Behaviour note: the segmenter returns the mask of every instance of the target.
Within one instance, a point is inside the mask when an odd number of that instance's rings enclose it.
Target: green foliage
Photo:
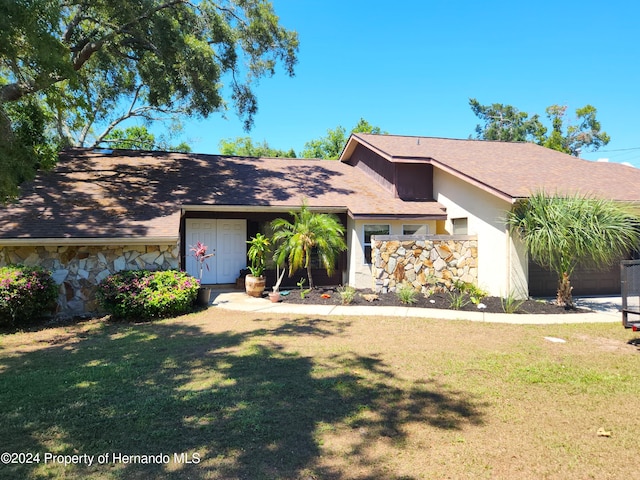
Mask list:
[[[502,141],[506,142],[529,141],[538,142],[546,134],[546,129],[539,119],[539,115],[533,115],[530,119],[528,114],[520,111],[516,108],[512,106],[495,103],[489,106],[482,105],[475,99],[470,99],[469,103],[474,114],[485,123],[482,125],[476,125],[476,138],[488,140]]]
[[[311,288],[307,289],[305,289],[303,288],[304,284],[306,281],[306,279],[302,278],[295,284],[299,287],[300,291],[300,295],[301,299],[304,299],[307,294],[311,291]]]
[[[143,125],[137,125],[128,127],[124,129],[116,128],[112,129],[108,134],[103,137],[100,143],[105,144],[110,148],[117,149],[148,150],[155,150],[185,152],[191,152],[190,146],[185,142],[175,145],[169,144],[168,139],[162,135],[158,138]]]
[[[607,144],[610,140],[609,135],[601,130],[601,124],[596,118],[597,109],[589,104],[576,110],[577,124],[569,124],[566,118],[567,106],[553,105],[546,108],[546,116],[551,122],[551,131],[547,135],[548,129],[541,123],[539,115],[535,114],[529,118],[529,114],[519,111],[516,107],[496,103],[489,106],[482,105],[475,99],[469,101],[473,113],[484,122],[476,126],[476,138],[481,139],[514,142],[533,142],[546,147],[576,156],[584,149],[590,149],[594,151]]]
[[[156,143],[155,136],[143,126],[134,126],[123,129],[114,129],[110,131],[110,133],[103,138],[103,143],[108,144],[110,148],[121,149],[152,150],[156,148]]]
[[[250,246],[248,250],[247,255],[251,263],[249,267],[252,275],[256,277],[261,277],[264,271],[266,264],[266,257],[270,250],[270,241],[265,235],[258,233],[251,240],[247,242]]]
[[[118,272],[109,276],[98,285],[97,298],[102,308],[117,318],[128,319],[151,319],[177,315],[190,312],[196,299],[199,287],[199,282],[184,272],[174,271],[159,271],[155,272],[143,270]]]
[[[510,294],[505,297],[501,298],[501,306],[504,312],[508,314],[512,314],[517,312],[525,301],[524,299],[519,299],[515,293],[511,292]]]
[[[311,211],[304,200],[298,212],[292,211],[288,213],[293,217],[293,222],[280,218],[274,220],[271,224],[273,231],[273,241],[278,247],[275,254],[276,264],[283,265],[286,258],[289,265],[289,277],[300,268],[306,268],[310,287],[314,288],[311,270],[311,252],[316,251],[321,263],[326,270],[328,275],[332,275],[339,254],[347,248],[344,238],[345,229],[336,216],[329,214],[322,214]]]
[[[451,309],[460,310],[470,303],[472,303],[477,306],[481,303],[482,299],[486,297],[488,293],[474,284],[460,281],[456,281],[451,288],[446,291]]]
[[[626,255],[640,244],[640,219],[633,211],[630,206],[616,202],[583,195],[564,196],[554,195],[550,196],[542,191],[532,194],[530,198],[517,204],[507,215],[507,224],[512,232],[521,238],[525,245],[529,254],[534,261],[556,273],[561,287],[563,282],[567,281],[578,264],[597,268],[604,267]],[[559,287],[558,300],[561,305],[572,305],[570,287],[565,284],[563,289]]]
[[[234,139],[224,139],[220,141],[219,146],[221,155],[227,155],[253,157],[275,157],[296,158],[296,153],[293,149],[285,150],[275,149],[269,146],[268,141],[255,142],[249,137],[238,137]],[[318,139],[311,140],[305,144],[305,148],[302,153],[302,158],[312,158],[335,159],[339,158],[348,138],[346,128],[339,126],[334,129],[328,129],[326,137],[322,137]],[[362,117],[357,124],[351,131],[353,133],[372,133],[377,134],[386,133],[381,131],[380,127],[374,126],[364,119]]]
[[[33,178],[38,169],[49,169],[54,165],[57,158],[58,145],[46,134],[46,125],[50,118],[36,98],[26,98],[8,105],[3,110],[0,103],[0,204],[18,195],[18,185]]]
[[[343,305],[347,305],[353,303],[356,295],[357,291],[353,286],[347,285],[337,287],[338,294],[340,295],[341,299]]]
[[[462,294],[466,294],[468,297],[470,302],[474,304],[474,305],[478,305],[484,298],[488,296],[488,292],[487,292],[476,285],[466,282],[458,281],[454,283],[454,288]]]
[[[235,139],[222,139],[219,143],[220,153],[223,155],[253,157],[273,157],[296,158],[296,152],[292,149],[287,151],[271,148],[266,141],[254,144],[250,137],[238,137]]]
[[[0,323],[15,325],[16,323],[29,321],[38,318],[52,309],[58,294],[58,288],[49,272],[39,267],[30,267],[20,265],[16,266],[9,266],[0,268]]]
[[[596,118],[597,109],[589,104],[576,110],[576,117],[579,122],[577,125],[568,124],[566,120],[566,106],[552,105],[546,109],[547,116],[552,122],[552,130],[550,134],[541,144],[546,147],[573,155],[578,156],[583,149],[591,149],[595,151],[609,143],[610,139],[609,135],[605,132],[601,131],[601,124]]]
[[[418,293],[412,285],[408,283],[403,283],[398,287],[396,289],[396,295],[400,302],[407,305],[411,305],[417,302]]]
[[[339,126],[334,129],[327,130],[327,135],[318,139],[311,140],[305,144],[305,147],[301,155],[302,158],[338,159],[347,141],[348,137],[346,128]],[[353,133],[369,133],[378,134],[387,133],[381,131],[380,127],[374,126],[369,123],[365,119],[361,118],[355,127],[350,131]]]
[[[298,39],[296,33],[281,26],[271,4],[264,0],[204,0],[199,2],[150,0],[98,2],[32,0],[2,2],[0,10],[0,142],[3,146],[1,153],[14,155],[17,163],[25,162],[10,146],[15,128],[7,112],[7,105],[28,97],[47,108],[53,118],[47,125],[67,145],[83,146],[92,140],[96,145],[119,123],[132,117],[146,122],[174,120],[184,115],[207,117],[215,112],[223,112],[232,104],[249,130],[257,109],[257,99],[252,89],[260,78],[273,75],[279,63],[291,77],[297,60]],[[3,182],[12,185],[20,178],[10,178],[2,168]],[[100,133],[93,130],[98,127],[104,130]]]
[[[450,308],[455,310],[459,310],[461,309],[470,303],[470,299],[468,295],[464,292],[456,288],[447,291],[447,294]]]

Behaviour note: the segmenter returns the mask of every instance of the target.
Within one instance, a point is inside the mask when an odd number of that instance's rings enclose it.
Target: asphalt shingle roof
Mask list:
[[[354,134],[350,140],[366,145],[392,161],[422,160],[432,163],[435,167],[446,170],[470,181],[476,182],[499,195],[514,198],[528,197],[531,193],[542,189],[549,193],[571,194],[578,193],[623,201],[640,201],[640,169],[616,163],[588,161],[530,143],[508,143],[504,142],[387,135]],[[342,157],[349,156],[349,144]]]
[[[63,152],[54,171],[40,173],[35,181],[23,186],[21,197],[16,203],[0,207],[0,239],[23,238],[85,238],[178,237],[181,207],[198,206],[205,207],[238,206],[240,210],[263,206],[298,208],[304,197],[310,206],[348,210],[352,216],[384,216],[444,217],[444,207],[436,202],[407,202],[397,198],[374,182],[366,179],[360,170],[339,161],[291,159],[227,157],[210,155],[115,150],[112,154],[84,149],[72,149]]]
[[[35,181],[24,185],[20,199],[15,203],[0,207],[0,239],[27,238],[129,238],[160,237],[177,238],[181,208],[237,207],[241,210],[262,207],[297,208],[304,197],[311,207],[347,210],[353,217],[377,217],[444,218],[445,208],[437,202],[403,201],[370,179],[359,169],[340,161],[296,159],[227,157],[210,155],[115,150],[111,153],[82,149],[71,149],[61,153],[59,163],[53,171],[40,173]],[[347,160],[355,144],[362,144],[393,162],[427,162],[508,200],[525,197],[540,189],[550,192],[591,194],[622,201],[640,201],[640,169],[618,164],[587,161],[529,143],[512,143],[385,135],[353,134],[343,153],[342,160]]]

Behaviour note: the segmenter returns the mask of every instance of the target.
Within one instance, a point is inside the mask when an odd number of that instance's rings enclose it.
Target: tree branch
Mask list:
[[[190,2],[183,0],[173,0],[159,5],[99,39],[92,41],[88,38],[84,38],[77,42],[75,46],[70,46],[70,49],[73,53],[71,61],[72,66],[75,71],[80,70],[93,54],[100,50],[105,44],[112,40],[118,35],[123,33],[132,26],[149,18],[156,13],[162,10],[171,8],[179,4],[185,4]],[[25,95],[45,89],[61,81],[68,79],[66,75],[56,75],[50,73],[44,74],[33,80],[29,81],[16,82],[3,85],[0,89],[0,103],[16,101]],[[65,35],[71,36],[77,24],[73,25],[77,18],[78,24],[82,19],[79,13],[71,23],[72,28],[65,31]]]
[[[165,120],[168,118],[161,117],[157,117],[150,115],[153,112],[157,112],[170,115],[174,114],[183,113],[183,109],[165,109],[157,107],[148,106],[134,107],[139,97],[139,93],[143,87],[141,84],[137,89],[132,102],[127,112],[124,114],[116,118],[105,128],[101,134],[97,136],[91,148],[94,148],[98,145],[103,142],[104,138],[117,126],[124,121],[130,118],[138,117],[150,121],[160,121]]]

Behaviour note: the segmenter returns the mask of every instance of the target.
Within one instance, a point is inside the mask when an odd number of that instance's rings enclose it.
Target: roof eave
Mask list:
[[[44,238],[28,237],[0,238],[0,246],[84,246],[107,245],[155,245],[159,244],[163,245],[177,243],[179,239],[178,235],[167,237],[163,236],[137,237],[93,237],[89,238],[77,237],[52,237]]]
[[[447,213],[437,214],[368,214],[360,214],[351,212],[350,215],[354,220],[420,220],[447,220]]]
[[[478,180],[464,173],[434,159],[429,162],[437,168],[454,176],[482,190],[511,204],[515,203],[519,199],[512,196],[507,193]]]
[[[300,209],[300,205],[220,205],[202,204],[186,205],[182,204],[182,213],[189,212],[233,212],[256,213],[268,212],[277,213],[287,213],[291,211],[296,211]],[[306,205],[309,210],[327,213],[346,213],[349,209],[345,206],[316,206]]]
[[[348,140],[346,145],[340,157],[339,156],[339,161],[345,162],[350,159],[358,144],[359,144],[373,151],[384,158],[390,161],[394,160],[393,156],[375,146],[356,134],[352,133]]]

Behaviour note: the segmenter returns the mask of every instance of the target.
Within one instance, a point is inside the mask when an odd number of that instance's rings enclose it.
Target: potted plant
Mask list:
[[[200,305],[208,305],[210,300],[211,288],[202,286],[202,277],[205,265],[208,271],[209,269],[209,265],[205,263],[208,258],[213,257],[216,253],[211,253],[207,254],[207,246],[198,241],[195,246],[191,246],[190,250],[193,256],[196,260],[198,264],[198,268],[199,276],[198,281],[200,285],[198,292],[197,303]]]
[[[329,276],[331,276],[340,253],[347,248],[344,239],[345,229],[336,215],[318,213],[311,210],[304,199],[299,212],[293,211],[289,212],[294,222],[281,218],[277,218],[270,223],[273,230],[273,241],[280,246],[278,256],[279,260],[288,260],[288,269],[290,278],[299,268],[306,268],[310,289],[315,288],[312,273],[311,260],[313,249],[317,251],[319,260]]]
[[[268,293],[269,298],[272,303],[276,303],[280,301],[280,296],[279,287],[283,279],[286,270],[284,267],[280,272],[280,265],[276,263],[276,275],[277,277],[276,284],[272,287],[273,291]]]
[[[266,280],[264,274],[266,257],[270,247],[270,242],[268,238],[259,232],[257,235],[247,242],[250,246],[247,253],[250,262],[249,269],[251,273],[246,276],[245,281],[245,289],[247,294],[254,297],[261,297],[265,288]]]

